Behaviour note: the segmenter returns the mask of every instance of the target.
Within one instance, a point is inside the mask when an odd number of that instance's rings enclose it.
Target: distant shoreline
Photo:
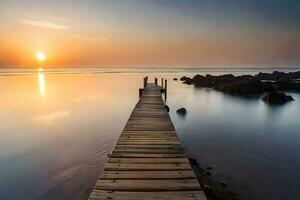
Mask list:
[[[285,67],[277,68],[258,67],[254,68],[254,67],[248,68],[234,67],[230,68],[226,67],[220,68],[222,67],[204,68],[169,68],[147,67],[142,67],[138,68],[136,67],[128,68],[123,68],[113,67],[109,68],[99,67],[62,67],[54,68],[50,67],[41,68],[43,73],[50,74],[93,74],[116,73],[213,73],[224,72],[224,74],[231,73],[229,72],[236,73],[241,73],[246,72],[244,73],[271,72],[276,71],[291,72],[295,71],[300,70],[300,67]],[[21,75],[34,75],[42,72],[41,71],[38,67],[34,68],[16,67],[0,67],[0,76]]]

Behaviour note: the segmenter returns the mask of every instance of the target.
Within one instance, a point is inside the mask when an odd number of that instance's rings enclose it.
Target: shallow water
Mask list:
[[[29,73],[16,70],[2,72],[0,79],[0,136],[0,199],[85,199],[100,173],[107,158],[107,154],[111,151],[133,108],[138,99],[138,88],[142,86],[142,77],[148,74],[151,80],[154,76],[169,78],[167,103],[171,109],[170,114],[187,154],[191,157],[196,158],[202,167],[213,167],[212,173],[215,178],[226,183],[239,195],[240,199],[299,199],[300,159],[300,94],[291,94],[296,101],[279,107],[270,107],[257,98],[242,98],[228,95],[208,89],[195,88],[172,80],[172,78],[199,73],[223,74],[230,73],[230,70],[167,70],[125,71],[106,71],[82,69],[74,71],[70,70],[63,70],[59,73],[55,71],[33,70]],[[183,106],[187,108],[188,114],[184,118],[176,115],[176,109]],[[233,74],[256,74],[257,68],[247,70],[234,70]]]

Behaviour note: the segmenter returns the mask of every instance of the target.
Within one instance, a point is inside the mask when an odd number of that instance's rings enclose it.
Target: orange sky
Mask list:
[[[0,2],[0,22],[1,26],[0,35],[0,66],[34,67],[38,65],[35,56],[36,52],[43,51],[47,56],[46,66],[53,67],[77,66],[122,67],[137,67],[141,66],[152,67],[159,66],[170,67],[249,66],[295,66],[300,64],[300,43],[298,22],[293,22],[293,16],[283,13],[279,21],[274,20],[278,18],[275,14],[277,7],[274,6],[273,10],[265,10],[263,14],[259,14],[256,10],[248,10],[251,4],[241,5],[238,10],[227,5],[221,10],[218,5],[211,4],[199,5],[193,1],[186,1],[190,3],[176,3],[180,0],[171,1],[164,4],[158,4],[153,1],[125,1],[87,1],[56,1],[52,2],[32,0],[19,1],[15,0],[5,0]],[[286,7],[286,13],[294,11],[291,7]]]

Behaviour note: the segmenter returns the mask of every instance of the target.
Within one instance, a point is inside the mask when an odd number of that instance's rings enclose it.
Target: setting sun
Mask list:
[[[36,55],[37,60],[40,61],[44,61],[46,58],[45,54],[42,52],[38,52]]]

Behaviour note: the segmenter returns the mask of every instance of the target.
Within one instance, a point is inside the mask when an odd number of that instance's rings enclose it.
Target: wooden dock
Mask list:
[[[169,115],[165,107],[161,94],[161,88],[153,83],[147,83],[140,99],[136,105],[112,153],[90,196],[89,200],[103,200],[112,199],[129,200],[144,199],[189,200],[206,200],[205,195],[201,188],[188,160],[182,148]]]

